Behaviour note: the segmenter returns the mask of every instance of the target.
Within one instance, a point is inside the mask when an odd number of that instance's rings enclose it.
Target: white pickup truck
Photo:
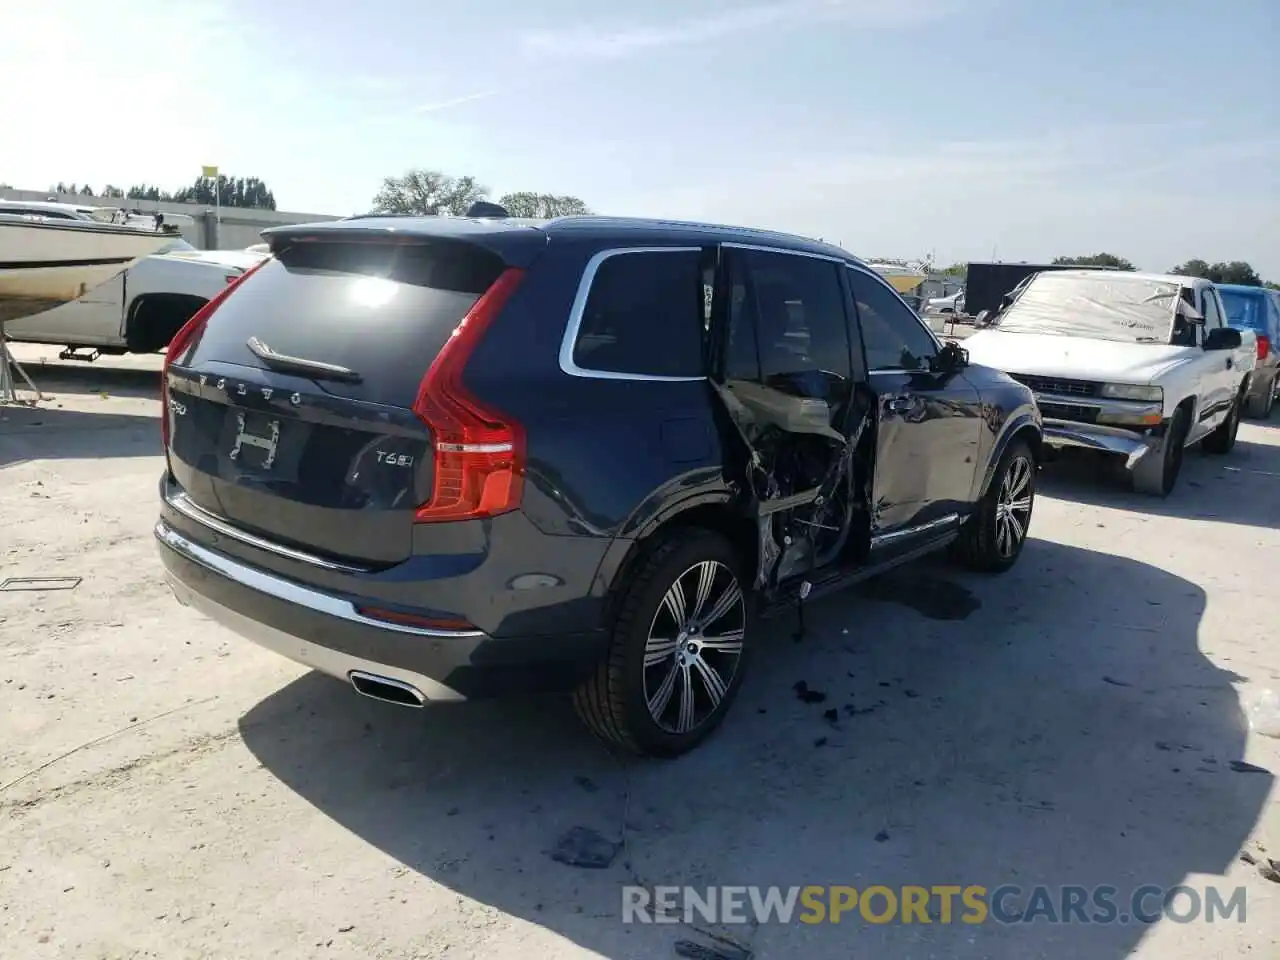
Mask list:
[[[1234,445],[1243,403],[1256,362],[1255,334],[1229,328],[1219,293],[1211,282],[1197,278],[1110,271],[1066,270],[1036,274],[1013,292],[994,319],[994,325],[969,337],[964,345],[973,361],[1005,372],[1033,389],[1044,419],[1044,443],[1051,449],[1084,448],[1121,457],[1136,491],[1167,497],[1175,486],[1186,447],[1201,440],[1207,453],[1226,454]]]
[[[173,335],[196,311],[234,279],[263,259],[265,253],[256,250],[200,251],[179,238],[159,253],[142,259],[125,272],[91,290],[78,299],[43,312],[6,323],[3,332],[10,341],[63,345],[63,358],[93,360],[100,354],[153,353],[165,347]],[[90,351],[86,356],[76,352],[83,349]]]

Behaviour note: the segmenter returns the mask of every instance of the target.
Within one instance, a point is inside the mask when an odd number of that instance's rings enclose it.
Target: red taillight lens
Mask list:
[[[511,418],[478,400],[464,385],[463,374],[466,363],[485,331],[524,277],[522,269],[505,270],[464,317],[433,362],[421,384],[412,410],[432,430],[435,450],[433,493],[430,500],[416,509],[416,522],[439,522],[491,516],[517,509],[521,500],[525,459],[525,430]]]
[[[162,408],[161,415],[162,443],[167,456],[170,434],[170,418],[168,382],[168,372],[173,360],[184,353],[198,337],[207,323],[209,318],[236,287],[272,258],[267,257],[242,273],[228,278],[225,286],[187,321],[172,338],[165,351],[161,377],[161,394]]]
[[[1270,351],[1270,339],[1265,335],[1259,334],[1257,337],[1257,359],[1260,361],[1265,359],[1268,355]]]

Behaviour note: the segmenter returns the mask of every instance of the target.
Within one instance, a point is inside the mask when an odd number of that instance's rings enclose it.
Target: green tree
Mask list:
[[[156,186],[145,183],[129,187],[125,195],[128,199],[139,199],[157,201],[171,201],[174,197],[167,192],[163,192]]]
[[[1112,254],[1104,252],[1086,256],[1058,256],[1051,262],[1055,265],[1069,265],[1087,267],[1095,267],[1114,268],[1127,271],[1136,271],[1135,265],[1126,259]]]
[[[963,278],[967,276],[968,266],[968,262],[957,262],[937,272],[947,276]]]
[[[454,177],[439,171],[424,169],[410,169],[402,176],[385,178],[380,190],[373,200],[373,212],[403,215],[463,215],[472,204],[487,197],[488,189],[471,176]]]
[[[110,184],[103,187],[100,196],[103,198],[111,198],[120,199],[125,197],[125,192],[120,188]]]
[[[1178,275],[1200,277],[1219,283],[1238,284],[1252,286],[1262,286],[1262,280],[1249,263],[1242,261],[1208,263],[1201,259],[1193,259],[1174,267],[1171,272]]]
[[[588,215],[592,212],[583,201],[577,197],[566,195],[561,196],[528,192],[516,192],[502,196],[498,203],[514,217],[541,219],[549,219],[561,216]]]
[[[1265,283],[1266,288],[1273,290],[1280,290],[1280,283],[1271,282],[1270,280]]]
[[[191,186],[180,189],[171,198],[179,202],[189,202],[207,205],[220,204],[227,207],[276,210],[276,202],[273,194],[263,181],[256,177],[240,178],[219,174],[218,178],[198,177]]]

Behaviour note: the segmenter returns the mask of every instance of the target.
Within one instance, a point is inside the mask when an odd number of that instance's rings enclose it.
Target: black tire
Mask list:
[[[582,721],[606,743],[643,756],[675,757],[692,749],[721,724],[741,685],[753,637],[751,598],[742,591],[747,582],[738,553],[726,538],[706,529],[684,528],[658,541],[634,566],[616,601],[607,656],[574,694],[574,705]],[[686,616],[680,623],[666,599],[678,582]],[[711,621],[704,620],[720,599],[727,605],[725,613]],[[712,579],[704,593],[701,574],[710,568]],[[680,628],[700,619],[704,621],[691,634]],[[653,711],[664,690],[667,698]]]
[[[1243,405],[1243,391],[1233,401],[1231,407],[1225,420],[1212,432],[1203,439],[1202,448],[1207,453],[1215,455],[1225,455],[1231,452],[1235,444],[1241,417],[1241,409]]]
[[[1131,475],[1131,483],[1136,492],[1152,496],[1167,497],[1176,486],[1184,460],[1186,435],[1189,428],[1189,413],[1186,407],[1179,407],[1166,428],[1161,444],[1146,454],[1138,463]]]
[[[1029,444],[1022,440],[1015,440],[1005,452],[993,475],[989,488],[966,523],[956,544],[956,554],[969,568],[980,572],[1001,573],[1011,568],[1019,557],[1026,542],[1033,510],[1038,464]],[[1025,506],[1013,507],[1014,502],[1021,504],[1025,499]]]
[[[1250,390],[1246,410],[1246,415],[1255,419],[1269,419],[1273,409],[1276,384],[1274,376],[1267,380],[1267,387],[1262,396]]]

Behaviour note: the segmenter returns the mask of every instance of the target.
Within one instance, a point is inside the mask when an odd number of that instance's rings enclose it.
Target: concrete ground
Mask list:
[[[1241,706],[1265,687],[1279,689],[1280,423],[1246,423],[1231,457],[1189,455],[1181,488],[1165,502],[1135,497],[1070,464],[1045,472],[1028,549],[1010,574],[987,580],[929,561],[810,608],[808,639],[793,643],[787,618],[773,624],[727,725],[695,754],[668,764],[615,759],[590,739],[558,698],[407,711],[379,704],[246,643],[174,603],[162,581],[151,537],[160,464],[155,360],[105,358],[94,365],[30,365],[51,399],[35,409],[0,408],[0,577],[81,577],[74,590],[0,593],[0,956],[19,958],[574,958],[667,959],[678,939],[714,944],[700,925],[623,925],[623,884],[889,885],[1113,885],[1124,893],[1145,884],[1247,891],[1246,920],[1155,924],[874,924],[736,926],[727,932],[763,958],[1198,958],[1280,956],[1280,888],[1239,857],[1280,857],[1280,741],[1249,733]],[[594,871],[553,862],[548,851],[575,825],[625,843],[610,867]],[[827,699],[805,704],[792,689],[801,679]],[[54,349],[18,347],[22,360],[55,356]]]

